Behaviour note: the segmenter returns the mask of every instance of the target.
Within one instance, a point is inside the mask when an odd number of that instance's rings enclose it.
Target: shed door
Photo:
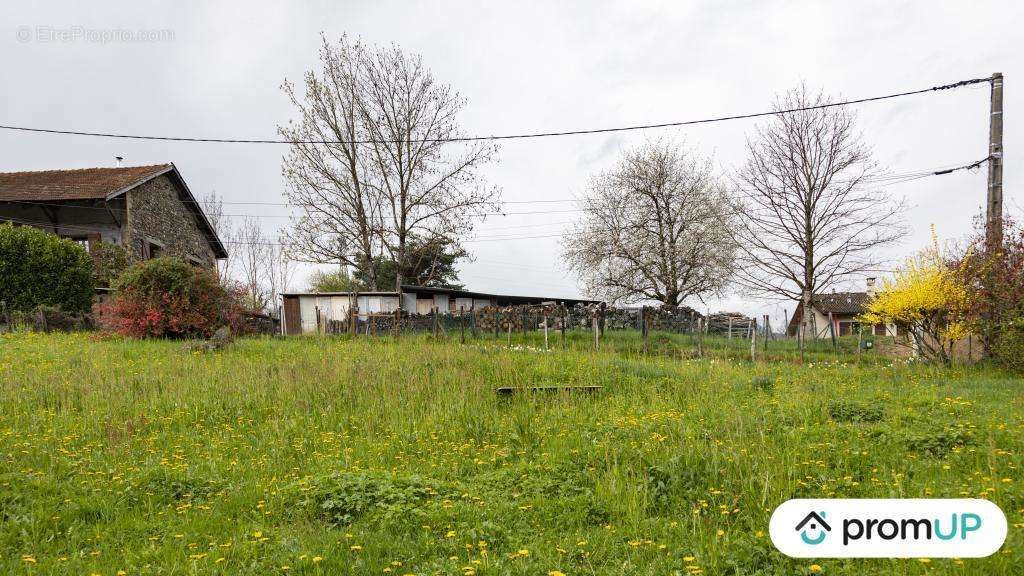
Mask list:
[[[301,315],[299,301],[297,296],[284,297],[285,332],[290,335],[301,334]]]

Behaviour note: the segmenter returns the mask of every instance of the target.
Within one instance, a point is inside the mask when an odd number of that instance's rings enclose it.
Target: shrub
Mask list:
[[[129,268],[119,276],[115,284],[117,292],[111,303],[101,308],[101,324],[105,329],[130,337],[209,337],[218,327],[227,325],[237,332],[240,326],[241,309],[236,294],[224,287],[214,271],[197,268],[178,258],[164,257],[141,262]]]
[[[333,526],[346,526],[365,515],[373,515],[379,520],[406,518],[428,501],[448,491],[416,476],[402,477],[385,474],[361,473],[334,473],[329,475],[314,478],[309,485],[302,485],[300,507],[310,510],[319,518]]]
[[[93,274],[97,286],[111,287],[115,281],[129,266],[129,260],[128,251],[121,245],[102,241],[94,244],[89,251],[93,262]]]
[[[884,282],[884,290],[871,301],[860,320],[865,325],[888,324],[892,323],[907,326],[919,353],[924,357],[948,364],[951,360],[955,342],[969,334],[969,321],[974,305],[967,273],[971,262],[969,253],[958,265],[951,267],[944,261],[937,238],[933,234],[933,245],[914,258],[908,260],[906,266],[897,270],[893,280]]]
[[[8,223],[0,225],[0,300],[5,302],[8,310],[26,312],[32,311],[40,306],[57,307],[65,311],[79,313],[91,310],[94,289],[92,262],[86,250],[75,242],[29,226],[16,226]]]
[[[1003,366],[1017,372],[1024,372],[1024,317],[1019,317],[1005,324],[999,332],[994,348],[994,358]]]

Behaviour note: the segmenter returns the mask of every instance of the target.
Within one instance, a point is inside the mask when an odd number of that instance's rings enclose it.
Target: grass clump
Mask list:
[[[347,526],[367,515],[376,521],[390,522],[396,519],[413,517],[427,503],[439,497],[448,491],[426,480],[416,476],[405,477],[379,473],[350,473],[338,472],[310,479],[296,487],[298,507],[307,511],[310,515],[334,527]]]
[[[848,401],[837,401],[829,403],[828,408],[828,412],[831,419],[836,422],[851,423],[860,423],[879,422],[885,417],[885,409],[882,404],[873,402],[868,403],[864,402]]]

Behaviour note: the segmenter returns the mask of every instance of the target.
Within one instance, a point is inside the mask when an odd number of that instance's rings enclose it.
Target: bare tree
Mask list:
[[[738,204],[742,216],[737,236],[741,259],[738,281],[750,294],[802,301],[804,330],[816,331],[810,311],[814,295],[835,284],[878,267],[882,261],[877,249],[898,240],[903,232],[901,203],[893,202],[885,192],[871,186],[871,180],[880,174],[869,150],[855,129],[855,114],[840,106],[776,114],[768,124],[758,127],[756,136],[747,142],[749,158],[737,174]],[[775,110],[797,109],[828,104],[831,100],[822,94],[809,94],[805,86],[787,93],[775,103]]]
[[[236,238],[237,261],[240,271],[240,281],[253,310],[265,310],[272,301],[275,282],[275,273],[274,268],[276,251],[264,234],[256,218],[244,218],[238,228]]]
[[[592,178],[587,195],[582,201],[584,219],[564,238],[564,259],[583,281],[586,292],[593,296],[626,303],[647,300],[655,300],[677,307],[687,298],[721,293],[731,279],[735,250],[732,238],[733,212],[727,196],[714,174],[710,162],[699,158],[683,147],[667,141],[653,141],[625,154],[612,170]]]
[[[283,87],[300,114],[300,119],[278,129],[293,145],[283,164],[289,200],[303,211],[286,236],[292,257],[309,262],[336,262],[363,271],[370,288],[378,289],[376,269],[383,256],[403,264],[408,257],[407,246],[412,235],[455,239],[472,231],[474,218],[497,206],[498,191],[485,185],[477,170],[496,157],[495,144],[450,142],[461,134],[455,117],[466,103],[447,86],[437,83],[419,56],[407,56],[397,48],[369,48],[343,37],[335,46],[324,39],[320,52],[321,70],[305,74],[303,98],[299,98],[294,86],[286,82]],[[396,279],[396,290],[404,282],[400,273]]]
[[[409,261],[409,242],[415,235],[430,241],[449,242],[471,232],[475,218],[498,208],[499,190],[485,184],[478,171],[481,166],[495,159],[498,146],[489,142],[451,143],[462,135],[456,118],[466,102],[447,86],[437,83],[418,55],[407,56],[395,46],[367,53],[362,66],[362,105],[365,124],[370,136],[370,151],[378,180],[374,183],[382,199],[384,222],[381,231],[382,244],[397,264],[396,290],[400,290]]]
[[[200,205],[216,234],[223,241],[229,243],[233,241],[234,233],[232,219],[224,213],[223,200],[216,192],[212,191],[200,200]],[[233,260],[233,247],[229,247],[226,257],[217,261],[217,271],[221,278],[226,280],[230,277]]]
[[[359,42],[351,43],[343,36],[336,47],[323,38],[320,53],[320,72],[310,71],[304,75],[304,92],[301,98],[293,84],[285,81],[282,87],[299,114],[299,119],[279,128],[279,133],[293,143],[283,163],[283,174],[287,183],[286,195],[290,203],[298,207],[302,212],[284,238],[290,256],[297,260],[316,263],[334,262],[364,270],[371,279],[371,288],[376,289],[374,265],[382,251],[376,232],[381,226],[379,193],[368,181],[376,178],[364,145],[356,143],[369,138],[364,120],[360,66],[366,58],[366,48]]]
[[[271,309],[279,303],[281,294],[290,290],[291,285],[295,271],[294,263],[289,257],[287,251],[280,242],[270,245],[269,261],[267,263],[269,270],[268,278]]]

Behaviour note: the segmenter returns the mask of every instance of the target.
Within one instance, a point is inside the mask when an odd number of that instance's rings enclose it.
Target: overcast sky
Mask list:
[[[76,130],[197,137],[271,138],[293,112],[278,86],[316,65],[320,32],[333,39],[345,33],[379,44],[395,43],[422,56],[437,78],[451,85],[469,101],[461,120],[465,132],[480,135],[578,129],[686,120],[767,110],[775,95],[803,81],[836,97],[857,98],[923,88],[1002,71],[1006,77],[1005,207],[1019,217],[1024,203],[1016,167],[1024,161],[1015,110],[1024,105],[1024,71],[1019,23],[1024,21],[1024,2],[615,2],[463,2],[197,2],[5,3],[0,24],[0,124]],[[152,142],[20,133],[0,130],[0,171],[112,166],[116,154],[132,165],[174,161],[197,196],[214,190],[227,201],[282,201],[281,146]],[[489,181],[501,187],[505,202],[568,199],[583,192],[588,176],[611,166],[622,151],[653,135],[672,136],[712,159],[725,177],[743,161],[745,137],[755,128],[752,120],[679,129],[503,142],[498,163],[485,169]],[[963,89],[856,106],[860,128],[880,164],[895,173],[966,164],[988,155],[988,84]],[[543,213],[490,218],[479,225],[477,241],[467,243],[476,260],[461,267],[463,282],[478,291],[573,297],[580,294],[575,278],[563,272],[557,236],[577,215],[572,204],[507,204],[506,211]],[[984,204],[985,170],[913,181],[886,189],[896,198],[906,197],[912,234],[889,254],[897,259],[927,244],[932,223],[943,239],[964,236]],[[696,307],[781,315],[781,306],[734,295]],[[155,40],[131,41],[110,37],[114,30],[157,32]],[[227,213],[281,215],[274,207],[229,206]],[[287,222],[284,218],[263,218],[268,233]],[[301,276],[292,288],[306,287]]]

